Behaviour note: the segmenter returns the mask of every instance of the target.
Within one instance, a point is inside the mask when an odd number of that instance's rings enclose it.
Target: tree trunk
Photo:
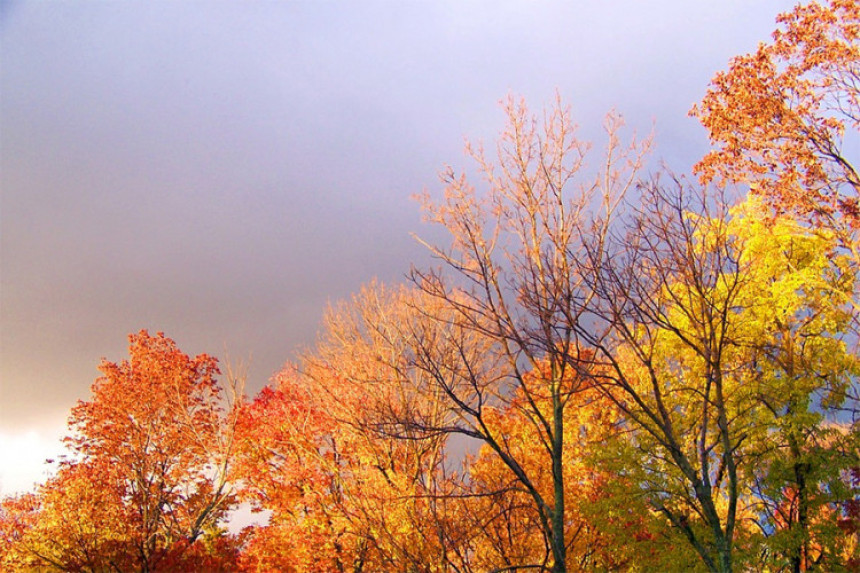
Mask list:
[[[552,547],[554,560],[553,573],[564,573],[566,569],[565,516],[565,502],[562,455],[563,451],[563,434],[564,426],[562,401],[559,393],[561,384],[554,380],[553,397],[553,413],[554,431],[552,453],[554,492],[554,505],[552,515]]]

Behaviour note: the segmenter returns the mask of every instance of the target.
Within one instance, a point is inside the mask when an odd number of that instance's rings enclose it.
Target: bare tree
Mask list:
[[[590,170],[584,164],[590,145],[576,138],[569,111],[558,100],[539,122],[522,103],[509,99],[504,106],[509,125],[498,142],[495,159],[489,160],[481,147],[466,147],[480,169],[485,185],[479,190],[451,169],[444,171],[445,195],[439,204],[423,196],[427,219],[443,226],[452,236],[450,248],[426,244],[441,264],[436,270],[413,270],[412,278],[421,295],[415,300],[416,319],[409,324],[410,364],[442,402],[447,414],[437,421],[400,415],[393,418],[395,431],[420,436],[442,433],[465,435],[480,441],[497,454],[515,478],[517,487],[528,493],[537,510],[550,557],[542,563],[516,564],[565,572],[567,561],[566,521],[562,456],[564,449],[564,409],[572,405],[592,359],[581,343],[580,328],[574,326],[595,296],[596,276],[583,276],[594,269],[575,265],[576,257],[603,251],[614,212],[625,193],[633,186],[650,141],[622,146],[618,137],[623,122],[612,114],[606,120],[608,144],[600,167]],[[514,394],[523,397],[516,404],[537,433],[553,477],[552,491],[542,491],[489,415],[502,405],[511,405]]]

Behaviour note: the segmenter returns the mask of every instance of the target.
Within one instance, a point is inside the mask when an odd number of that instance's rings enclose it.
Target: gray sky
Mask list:
[[[682,173],[707,149],[704,130],[686,114],[717,70],[770,36],[776,14],[791,7],[789,1],[587,1],[191,2],[0,2],[0,424],[0,494],[32,479],[29,458],[39,459],[44,441],[54,441],[76,399],[86,399],[101,356],[117,362],[126,356],[127,334],[144,328],[167,333],[187,352],[251,359],[249,391],[256,391],[298,348],[312,344],[325,304],[347,296],[372,278],[400,281],[412,263],[426,264],[426,255],[409,233],[439,236],[422,226],[414,193],[440,190],[436,174],[445,163],[468,166],[462,152],[464,137],[491,142],[505,124],[498,102],[508,94],[522,95],[536,111],[559,93],[571,107],[584,137],[599,138],[603,114],[615,107],[641,135],[656,127],[657,156]]]

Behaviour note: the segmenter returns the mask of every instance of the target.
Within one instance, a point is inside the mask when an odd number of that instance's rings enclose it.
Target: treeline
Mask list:
[[[506,102],[507,127],[492,154],[471,149],[479,177],[445,171],[443,196],[422,198],[426,217],[450,233],[450,245],[428,245],[439,265],[412,271],[408,286],[372,284],[328,312],[317,345],[252,399],[242,395],[240,376],[228,371],[223,383],[214,357],[188,357],[165,335],[132,334],[128,361],[103,363],[90,400],[73,408],[67,442],[73,454],[42,487],[4,500],[0,512],[0,569],[9,570],[120,571],[474,572],[531,571],[860,571],[860,409],[857,272],[860,261],[860,179],[847,152],[860,132],[860,4],[834,0],[827,5],[807,4],[781,16],[773,39],[717,75],[694,112],[709,132],[714,148],[695,168],[696,179],[643,171],[650,140],[625,142],[621,118],[608,116],[606,146],[600,155],[578,138],[567,109],[559,100],[537,119],[518,101]],[[233,536],[224,529],[227,516],[242,501],[265,513],[265,521]]]

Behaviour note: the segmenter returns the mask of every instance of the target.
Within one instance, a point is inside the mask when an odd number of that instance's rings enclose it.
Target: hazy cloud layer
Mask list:
[[[327,301],[343,298],[373,277],[399,281],[412,262],[426,263],[426,255],[409,233],[435,234],[421,226],[419,208],[409,197],[423,189],[438,190],[436,172],[447,162],[463,166],[463,136],[491,140],[504,124],[497,102],[508,93],[524,95],[536,110],[551,99],[556,88],[571,105],[584,135],[599,138],[602,115],[614,106],[641,134],[656,125],[658,155],[683,171],[705,150],[704,132],[685,112],[700,98],[710,77],[734,55],[751,50],[773,30],[775,15],[791,6],[789,2],[631,2],[388,2],[132,3],[13,2],[2,5],[0,87],[0,250],[0,431],[57,424],[77,399],[87,397],[100,356],[119,361],[125,354],[127,333],[144,328],[166,331],[185,351],[253,358],[251,388],[254,392],[299,346],[310,344]]]

